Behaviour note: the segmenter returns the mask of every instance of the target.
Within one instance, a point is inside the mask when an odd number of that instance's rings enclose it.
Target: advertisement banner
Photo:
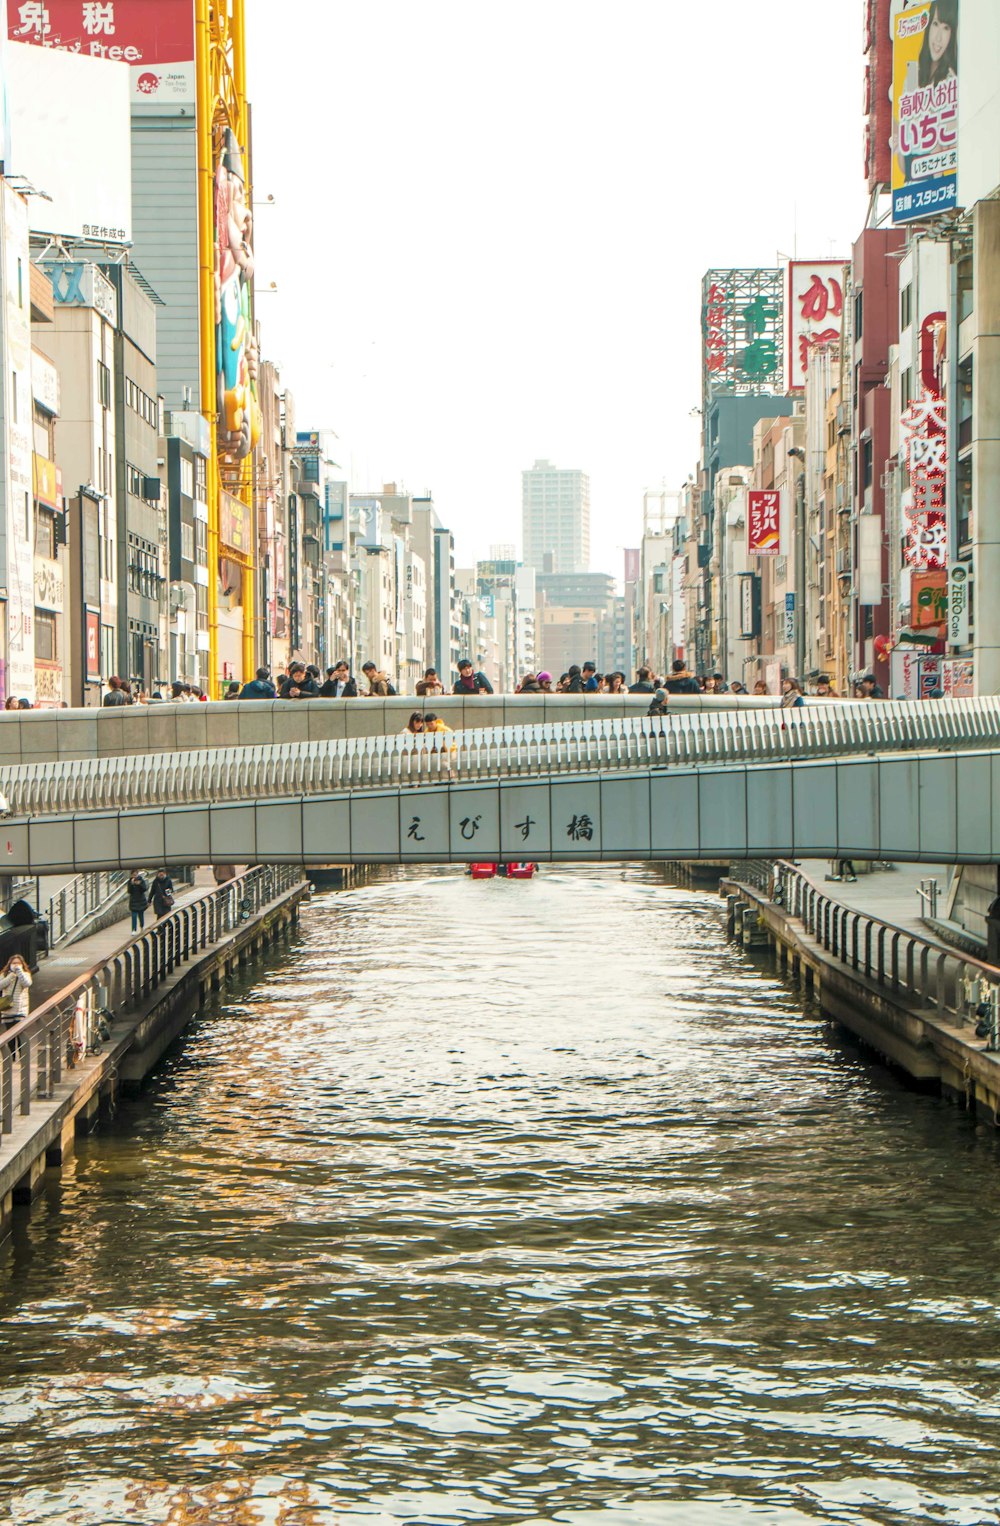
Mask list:
[[[8,35],[12,41],[129,65],[131,98],[140,108],[169,114],[196,104],[194,0],[7,0]]]
[[[218,443],[220,452],[244,461],[259,441],[262,428],[262,415],[257,392],[258,357],[251,308],[251,283],[253,275],[252,218],[248,198],[243,153],[233,133],[226,128],[216,168],[215,183],[216,365],[217,379]]]
[[[974,662],[972,658],[959,658],[941,660],[941,684],[945,697],[962,698],[974,697]]]
[[[219,536],[221,545],[244,556],[249,556],[252,550],[251,539],[251,512],[249,507],[223,489],[220,493]]]
[[[787,351],[787,382],[789,390],[802,389],[805,384],[810,351],[815,348],[840,347],[843,329],[844,281],[844,261],[840,260],[789,261],[786,325]]]
[[[959,646],[968,644],[970,639],[970,602],[972,575],[970,564],[966,561],[951,563],[948,572],[947,608],[947,628],[946,639],[949,644]]]
[[[702,295],[703,367],[703,398],[714,388],[744,394],[783,391],[783,278],[780,268],[710,270],[703,278]]]
[[[915,572],[911,575],[911,593],[910,624],[915,630],[942,627],[947,617],[948,607],[947,574],[943,571]]]
[[[55,464],[39,454],[35,453],[33,458],[34,474],[34,494],[36,501],[57,511],[62,508],[59,486],[59,474]]]
[[[85,622],[86,636],[86,651],[85,655],[86,681],[92,683],[101,681],[100,636],[100,614],[98,610],[87,609]]]
[[[748,493],[747,532],[747,555],[781,555],[781,493],[777,490],[750,489]]]
[[[127,69],[53,49],[11,44],[7,51],[15,169],[47,193],[44,197],[31,197],[29,213],[32,232],[111,243],[132,242],[130,107]]]
[[[788,646],[795,642],[795,609],[796,601],[794,591],[785,594],[784,633],[784,641]]]
[[[754,574],[741,574],[739,594],[740,620],[740,638],[747,640],[757,639],[760,635],[761,613],[760,578]]]
[[[892,220],[895,225],[920,220],[957,209],[958,115],[958,0],[923,0],[896,14],[893,33],[892,196]]]

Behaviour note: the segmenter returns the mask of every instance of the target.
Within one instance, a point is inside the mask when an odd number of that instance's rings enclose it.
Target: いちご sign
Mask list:
[[[953,211],[957,205],[958,127],[958,0],[926,0],[921,4],[911,6],[896,15],[893,35],[892,196],[892,222],[898,225]]]
[[[768,490],[750,489],[748,495],[747,528],[747,553],[757,555],[781,555],[781,494],[779,490]]]

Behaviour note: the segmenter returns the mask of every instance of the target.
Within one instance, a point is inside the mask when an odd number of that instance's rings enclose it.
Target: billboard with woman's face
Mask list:
[[[958,120],[958,0],[922,0],[896,14],[893,35],[893,103],[892,222],[898,224],[919,221],[957,208]]]
[[[251,312],[251,282],[253,274],[252,223],[242,153],[233,133],[227,129],[224,136],[215,179],[215,222],[216,244],[215,266],[218,441],[220,453],[239,461],[247,458],[260,438],[262,420],[257,388],[258,360]]]

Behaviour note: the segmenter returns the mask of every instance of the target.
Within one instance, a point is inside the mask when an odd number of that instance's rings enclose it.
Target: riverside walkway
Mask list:
[[[40,1187],[47,1167],[59,1167],[76,1134],[92,1127],[103,1102],[113,1102],[120,1085],[140,1082],[197,1011],[206,991],[296,921],[298,903],[308,894],[308,884],[296,869],[258,866],[221,885],[199,883],[178,893],[174,908],[163,918],[132,936],[120,921],[55,954],[32,983],[33,1008],[28,1018],[0,1035],[0,1235],[7,1232],[15,1203],[30,1203]],[[98,1039],[98,1015],[104,1011],[111,1032]]]
[[[829,879],[828,860],[756,861],[731,864],[730,877],[721,882],[730,902],[729,932],[748,946],[770,944],[780,967],[813,994],[823,1011],[919,1084],[932,1086],[994,1126],[1000,1126],[1000,969],[945,942],[924,922],[917,892],[922,880],[935,877],[935,865],[900,865],[894,870],[873,872],[846,883]],[[946,891],[947,866],[937,866],[938,881]]]

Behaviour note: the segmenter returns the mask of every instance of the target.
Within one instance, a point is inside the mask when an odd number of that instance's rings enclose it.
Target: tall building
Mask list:
[[[576,573],[589,571],[590,558],[590,483],[587,473],[573,469],[561,470],[547,460],[537,460],[532,469],[522,472],[522,523],[524,564],[538,573]]]

